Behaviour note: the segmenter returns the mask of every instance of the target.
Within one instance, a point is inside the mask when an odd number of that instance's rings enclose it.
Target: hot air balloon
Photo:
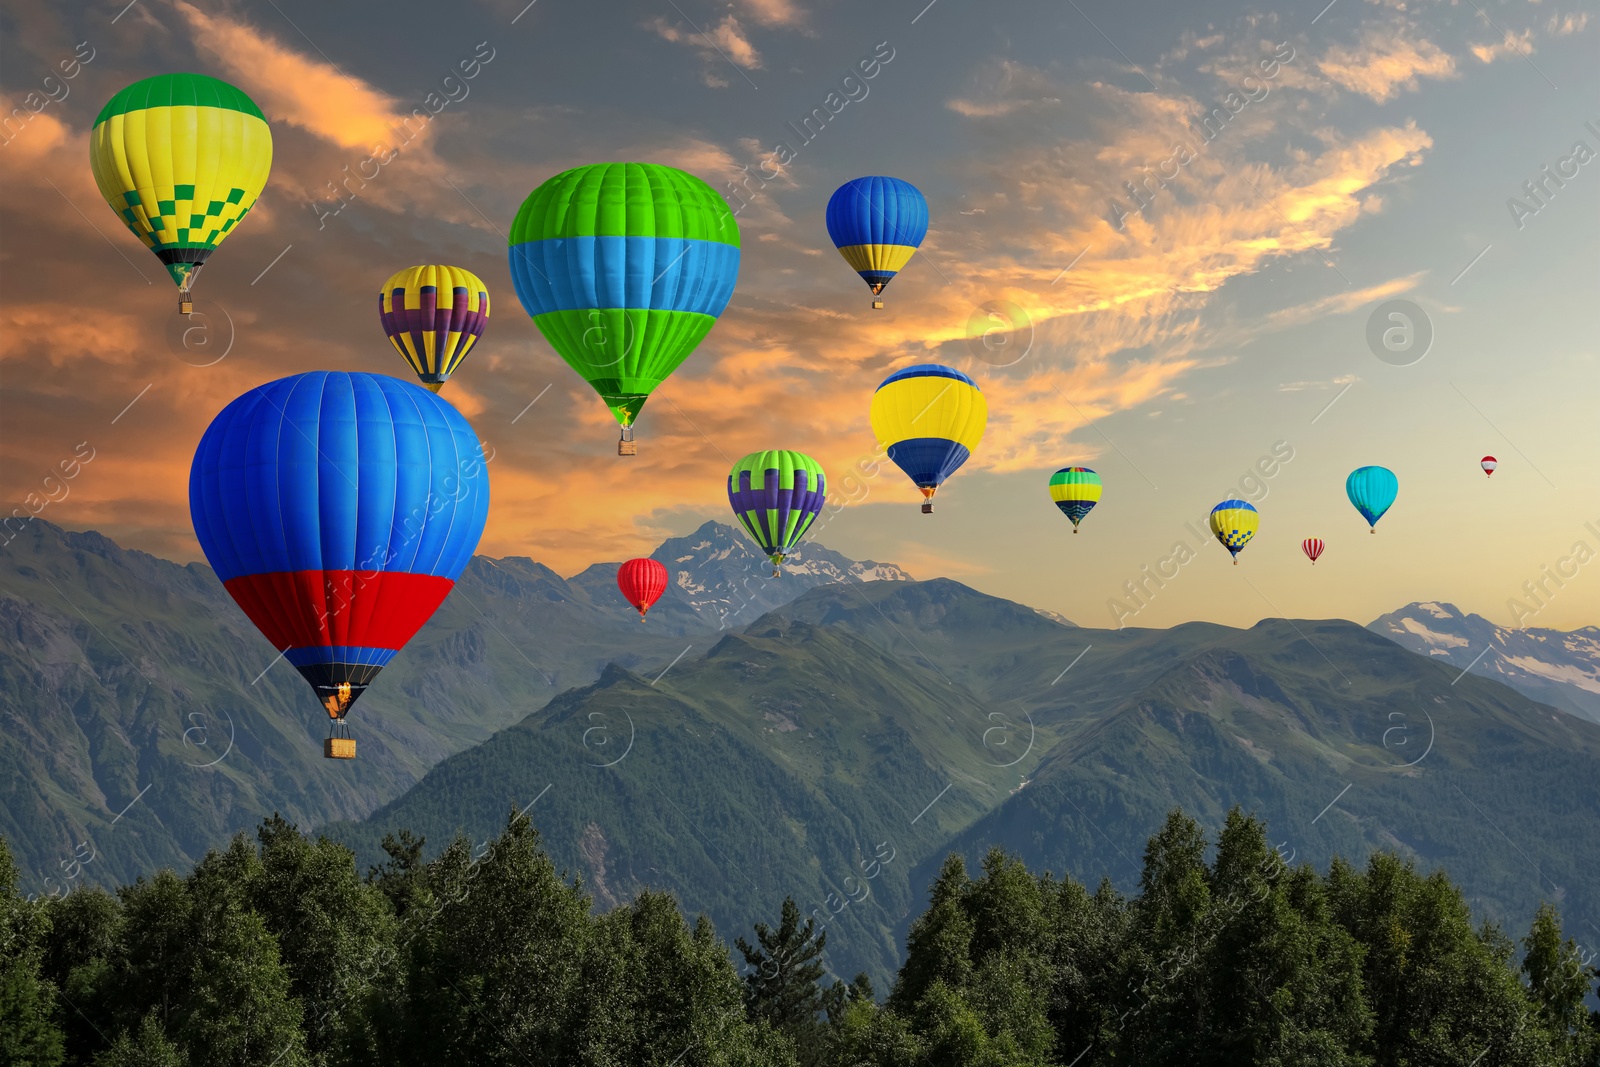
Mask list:
[[[1100,477],[1094,470],[1084,467],[1067,467],[1059,470],[1051,476],[1049,484],[1050,495],[1056,506],[1072,521],[1074,534],[1078,533],[1078,525],[1101,498],[1102,486]]]
[[[832,194],[826,210],[826,229],[842,256],[870,287],[874,296],[879,296],[890,280],[906,265],[926,235],[930,218],[926,200],[916,187],[898,178],[870,175],[848,181]],[[875,299],[872,306],[881,310],[884,302]]]
[[[1221,502],[1212,509],[1209,519],[1210,528],[1217,539],[1233,555],[1233,563],[1237,566],[1237,555],[1253,537],[1258,528],[1258,514],[1256,508],[1248,502],[1240,499],[1229,499]]]
[[[381,670],[438,608],[467,564],[486,524],[490,488],[482,448],[470,425],[451,405],[424,389],[388,376],[314,370],[258,386],[228,404],[206,428],[189,476],[191,516],[204,555],[240,608],[313,688],[331,721],[325,756],[352,759],[356,751],[344,718]]]
[[[101,195],[123,222],[160,260],[180,289],[180,313],[192,314],[191,288],[203,264],[253,206],[267,181],[272,159],[272,134],[260,109],[241,90],[217,79],[198,74],[174,73],[143,79],[117,92],[96,117],[90,136],[90,163]]]
[[[1491,476],[1497,468],[1497,461],[1495,457],[1491,456],[1484,456],[1480,462],[1481,467],[1487,476]]]
[[[814,459],[800,452],[784,450],[769,450],[749,454],[733,465],[728,480],[728,494],[731,507],[746,531],[773,563],[775,578],[783,560],[802,539],[824,504],[826,493],[826,477],[821,467]]]
[[[510,268],[518,298],[548,342],[602,397],[622,427],[618,455],[634,455],[633,426],[645,399],[676,369],[708,333],[732,296],[740,260],[739,230],[726,202],[703,180],[671,167],[646,163],[604,163],[567,170],[542,183],[522,204],[509,233]]]
[[[390,277],[379,293],[379,320],[392,345],[406,360],[423,384],[436,394],[467,356],[483,332],[490,310],[486,285],[474,274],[460,267],[441,265],[423,265],[407,268]]]
[[[1302,549],[1304,553],[1310,560],[1313,566],[1323,552],[1325,546],[1323,540],[1316,538],[1307,538],[1302,543]]]
[[[1398,481],[1393,472],[1381,466],[1366,466],[1355,470],[1347,477],[1346,489],[1349,500],[1371,527],[1371,532],[1375,534],[1375,524],[1394,503],[1398,490]]]
[[[920,364],[893,373],[878,386],[871,403],[870,422],[881,446],[886,444],[888,457],[923,491],[922,513],[933,513],[932,499],[938,487],[966,461],[982,439],[987,419],[987,402],[974,380],[954,368],[936,364]]]
[[[617,579],[618,586],[626,599],[639,613],[640,621],[643,622],[649,609],[665,591],[669,583],[669,574],[664,565],[652,558],[635,558],[624,562],[619,568]]]

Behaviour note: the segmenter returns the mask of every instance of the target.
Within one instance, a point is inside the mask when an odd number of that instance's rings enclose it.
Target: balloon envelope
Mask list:
[[[526,198],[510,229],[509,265],[518,298],[552,348],[599,393],[622,427],[630,427],[650,393],[683,362],[711,329],[731,298],[741,261],[738,225],[724,200],[703,180],[671,167],[645,163],[603,163],[568,170],[549,179]]]
[[[786,450],[769,450],[748,454],[733,466],[728,479],[728,493],[731,507],[745,530],[774,564],[776,568],[802,539],[824,504],[826,495],[826,477],[819,463],[805,454]]]
[[[1372,528],[1392,505],[1397,497],[1398,481],[1393,472],[1381,466],[1367,466],[1353,470],[1347,478],[1346,486],[1347,496],[1351,503],[1366,520]]]
[[[1488,476],[1492,476],[1498,465],[1495,457],[1491,456],[1484,456],[1480,462],[1481,467]]]
[[[874,294],[879,294],[898,271],[904,268],[926,235],[930,218],[926,200],[916,187],[900,179],[886,176],[866,176],[846,182],[830,198],[826,211],[826,223],[829,234],[841,255],[869,286]]]
[[[971,378],[951,367],[935,364],[921,364],[897,371],[884,380],[875,391],[870,408],[870,423],[881,445],[886,445],[888,456],[930,499],[947,478],[963,465],[981,441],[987,422],[987,403],[981,390]],[[924,510],[931,511],[931,503],[925,503]]]
[[[462,268],[444,265],[417,265],[393,274],[379,291],[379,320],[393,347],[405,358],[422,383],[436,393],[466,357],[483,333],[490,310],[486,286],[475,274]]]
[[[1101,498],[1102,486],[1100,477],[1094,470],[1084,467],[1065,467],[1052,474],[1049,483],[1050,495],[1055,504],[1071,520],[1075,533],[1079,524]]]
[[[451,405],[424,389],[385,375],[315,371],[260,385],[231,402],[215,417],[200,441],[190,473],[190,506],[196,537],[218,577],[246,615],[313,687],[331,718],[341,719],[379,672],[438,608],[469,561],[485,526],[490,488],[481,446],[470,425]]]
[[[1253,537],[1258,530],[1258,514],[1256,508],[1246,500],[1230,499],[1221,502],[1213,508],[1209,518],[1210,529],[1219,542],[1236,558],[1238,554]]]
[[[619,589],[630,604],[638,611],[642,622],[649,609],[665,591],[669,582],[669,575],[665,566],[658,561],[650,558],[636,558],[624,562],[619,568],[617,579]]]
[[[223,81],[199,74],[174,73],[143,79],[116,93],[96,117],[90,135],[90,162],[101,195],[126,226],[160,259],[179,288],[187,292],[198,269],[251,209],[265,185],[272,161],[272,137],[263,113],[245,93]]]
[[[1302,549],[1304,553],[1310,560],[1314,564],[1323,552],[1325,547],[1323,540],[1316,538],[1307,538],[1302,543]]]

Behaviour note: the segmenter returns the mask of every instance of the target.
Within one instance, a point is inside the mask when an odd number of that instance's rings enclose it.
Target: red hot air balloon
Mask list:
[[[1484,456],[1480,462],[1480,465],[1487,476],[1492,476],[1497,467],[1497,460],[1492,456]]]
[[[669,574],[664,565],[651,558],[636,558],[624,562],[619,569],[617,579],[619,588],[629,603],[638,610],[641,623],[645,620],[646,613],[665,591],[669,583]]]
[[[1311,561],[1313,565],[1323,552],[1325,546],[1322,539],[1314,538],[1307,538],[1302,543],[1302,549],[1305,554]]]

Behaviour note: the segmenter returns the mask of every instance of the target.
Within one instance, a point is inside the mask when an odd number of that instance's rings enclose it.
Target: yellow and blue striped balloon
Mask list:
[[[1085,467],[1071,466],[1059,470],[1050,477],[1049,488],[1051,498],[1057,506],[1072,522],[1074,535],[1078,532],[1078,525],[1101,498],[1102,486],[1100,476],[1093,470]]]
[[[879,295],[897,272],[904,268],[926,235],[929,222],[928,206],[924,197],[913,185],[900,179],[883,176],[868,176],[851,180],[834,192],[826,208],[826,223],[829,234],[842,256],[870,287],[874,295]]]
[[[920,364],[893,373],[878,386],[871,403],[870,422],[881,446],[886,446],[889,458],[923,491],[923,513],[932,514],[932,497],[940,485],[967,461],[982,439],[987,419],[987,402],[975,381],[956,369],[938,364]]]
[[[125,225],[159,258],[186,298],[201,266],[251,209],[266,184],[272,160],[272,135],[262,112],[246,94],[228,83],[200,74],[174,73],[143,79],[116,93],[96,117],[90,136],[90,163],[101,194]]]
[[[1210,529],[1222,545],[1230,551],[1234,565],[1237,565],[1237,555],[1254,536],[1258,528],[1258,514],[1256,508],[1248,502],[1240,499],[1229,499],[1221,502],[1213,508],[1209,518]]]

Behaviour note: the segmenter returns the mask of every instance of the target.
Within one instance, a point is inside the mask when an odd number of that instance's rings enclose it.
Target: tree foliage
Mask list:
[[[1232,1067],[1391,1067],[1453,1062],[1495,1067],[1600,1067],[1600,1018],[1590,1011],[1597,979],[1549,904],[1540,907],[1520,945],[1489,923],[1475,926],[1462,894],[1443,872],[1421,873],[1393,854],[1374,854],[1362,869],[1337,859],[1324,875],[1272,848],[1259,821],[1233,810],[1214,841],[1179,811],[1148,842],[1136,897],[1035,872],[996,849],[974,875],[957,855],[946,860],[910,933],[896,981],[881,1005],[865,975],[827,982],[827,933],[785,898],[776,921],[735,940],[740,969],[705,917],[690,925],[671,896],[650,892],[598,914],[580,882],[557,870],[526,817],[511,815],[493,841],[453,840],[429,860],[423,839],[404,832],[385,841],[389,861],[358,877],[351,852],[274,816],[181,876],[167,870],[110,893],[95,888],[41,901],[21,898],[14,863],[0,840],[0,1063],[97,1067],[354,1067],[445,1063],[825,1067]]]

